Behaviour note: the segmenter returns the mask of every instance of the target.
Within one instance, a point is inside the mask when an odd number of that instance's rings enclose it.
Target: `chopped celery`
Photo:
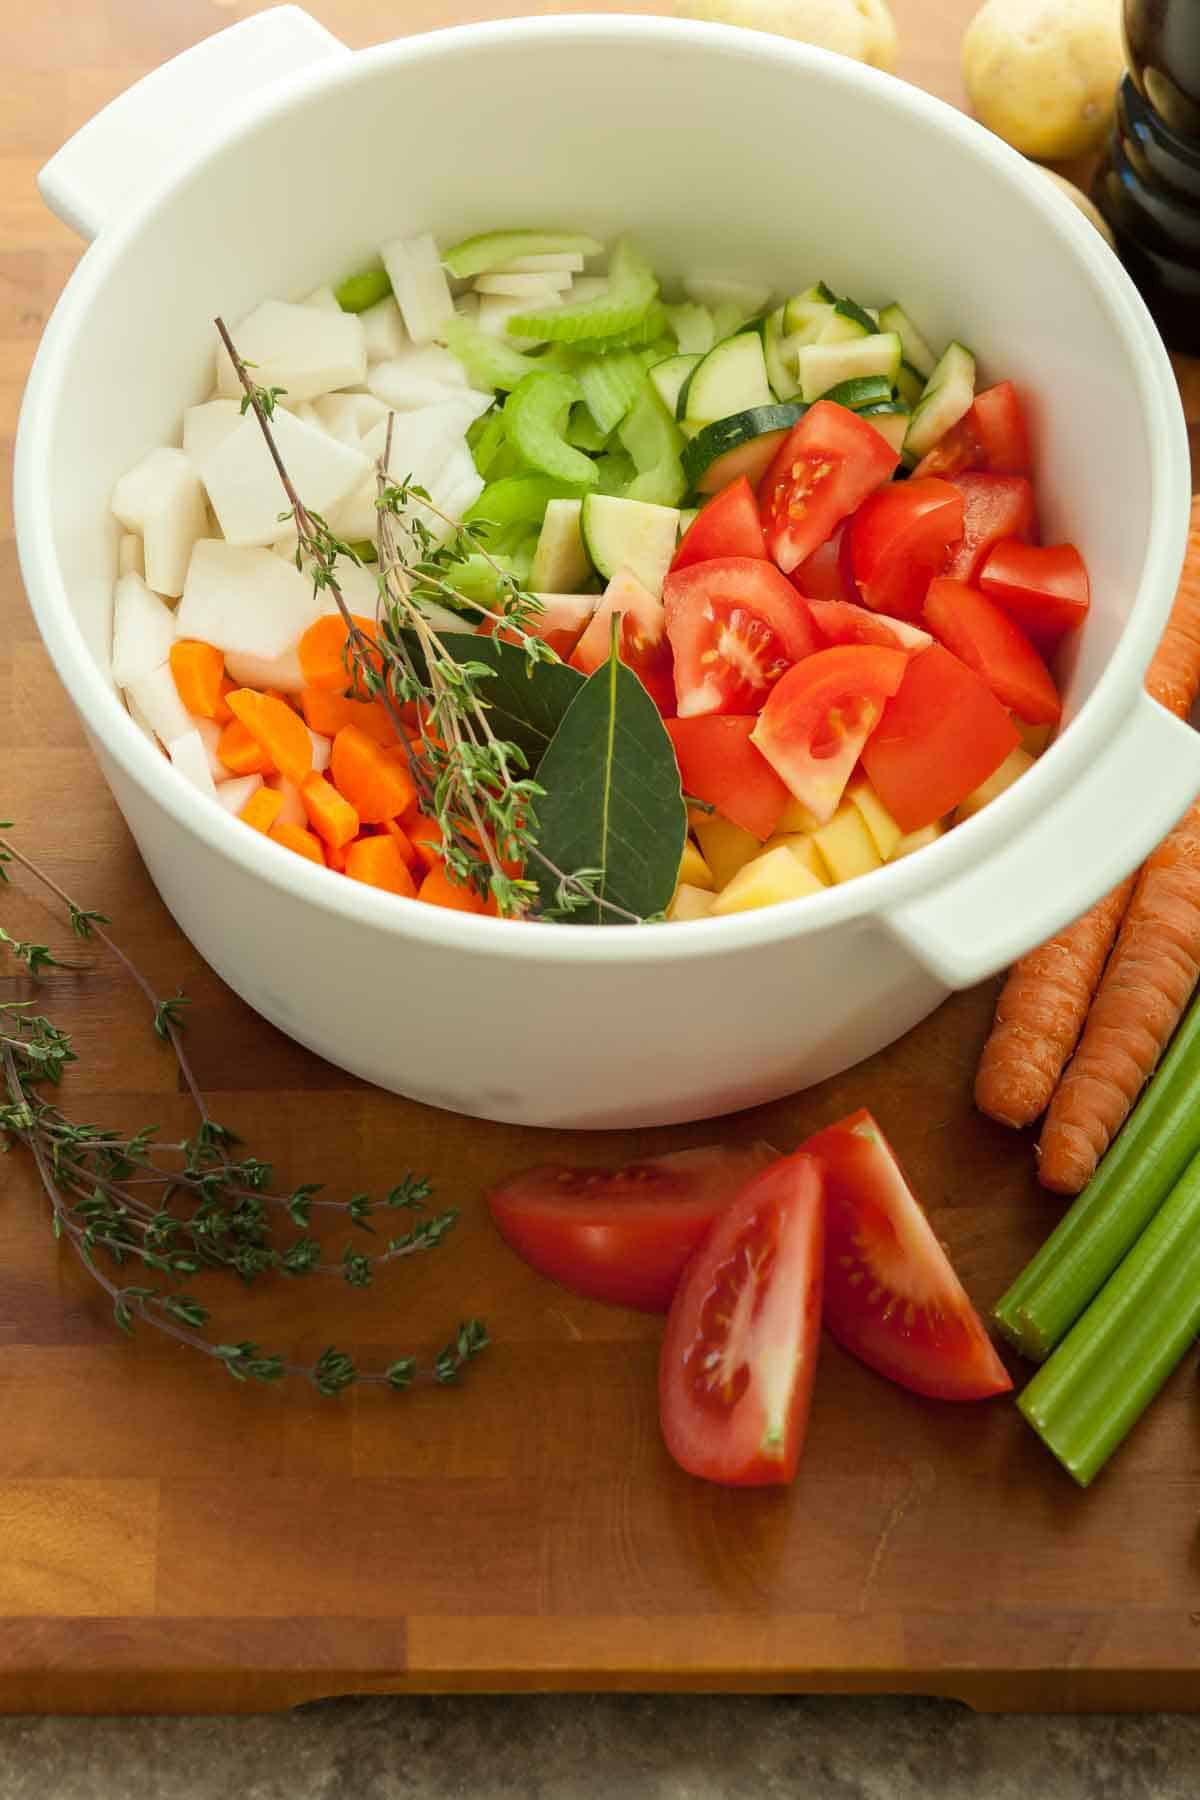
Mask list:
[[[687,486],[680,459],[684,441],[681,433],[652,386],[647,385],[617,432],[633,461],[638,474],[627,490],[627,498],[675,507],[682,498]]]
[[[573,347],[578,354],[609,354],[617,350],[655,348],[657,361],[659,345],[664,341],[664,331],[667,323],[665,307],[655,300],[640,319],[628,329],[605,336],[575,340]],[[667,353],[674,349],[674,339],[666,338]]]
[[[712,315],[707,307],[689,301],[676,305],[668,305],[665,310],[669,324],[677,340],[679,353],[687,354],[705,354],[714,346],[716,339]]]
[[[539,337],[568,342],[590,339],[609,339],[639,325],[655,301],[659,287],[651,267],[628,239],[621,239],[612,251],[607,290],[593,299],[571,302],[541,313],[533,311],[508,318],[506,329],[510,335]]]
[[[629,487],[637,478],[637,472],[631,457],[624,451],[606,453],[597,458],[595,464],[598,481],[596,491],[600,493],[615,496],[623,496]]]
[[[448,565],[442,572],[442,579],[467,601],[473,600],[487,606],[495,602],[501,592],[501,581],[488,558],[480,554],[474,554]],[[527,535],[510,552],[503,552],[488,544],[488,553],[505,573],[522,583],[528,579],[537,535]],[[463,609],[468,616],[473,616],[473,609],[468,606]],[[448,602],[448,597],[443,595],[443,602]]]
[[[576,448],[587,452],[596,453],[607,448],[612,432],[601,431],[586,404],[578,404],[572,408],[565,435],[567,442]]]
[[[553,371],[537,371],[524,377],[507,398],[503,415],[506,434],[513,447],[531,468],[583,489],[596,484],[595,468],[589,457],[566,442],[564,434],[572,406],[581,398],[580,384],[570,375]]]
[[[371,539],[362,539],[350,542],[349,547],[361,564],[375,564],[378,559],[377,547]]]
[[[511,390],[527,375],[540,369],[542,363],[522,353],[502,339],[482,330],[470,320],[460,315],[453,315],[443,326],[442,335],[448,348],[463,365],[470,383],[481,391],[496,389]]]
[[[473,423],[467,434],[467,442],[472,451],[476,469],[480,476],[487,480],[493,465],[506,442],[503,415],[501,409],[495,408]]]
[[[601,242],[585,234],[526,230],[512,230],[479,234],[464,240],[447,251],[442,258],[443,266],[456,278],[467,279],[501,268],[519,258],[573,253],[586,257],[601,254],[604,247]]]
[[[639,358],[631,351],[613,351],[605,356],[588,356],[579,362],[576,373],[586,404],[597,427],[607,435],[620,423],[646,386],[646,375]]]
[[[360,313],[375,305],[392,293],[392,283],[385,269],[380,267],[360,271],[346,278],[334,291],[339,307],[345,312]]]
[[[498,527],[541,525],[548,501],[553,498],[577,498],[587,491],[585,487],[562,482],[540,473],[504,477],[490,483],[468,509],[465,515],[466,522],[487,521]]]
[[[1149,1225],[1069,1334],[1024,1390],[1019,1401],[1020,1411],[1079,1485],[1087,1486],[1120,1443],[1191,1345],[1200,1326],[1200,1157],[1194,1157]]]

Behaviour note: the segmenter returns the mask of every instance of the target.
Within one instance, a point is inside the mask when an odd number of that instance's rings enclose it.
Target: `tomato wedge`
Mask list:
[[[917,830],[947,814],[994,771],[1021,741],[1009,714],[978,675],[938,643],[908,660],[904,678],[862,754],[863,767],[877,794],[905,832]]]
[[[1007,381],[979,393],[963,418],[939,441],[914,470],[914,479],[928,476],[951,477],[965,470],[987,470],[997,474],[1028,475],[1032,466],[1025,413],[1013,383]]]
[[[800,1149],[820,1162],[826,1199],[823,1321],[836,1341],[868,1366],[915,1393],[947,1400],[977,1400],[1011,1390],[1012,1382],[883,1133],[869,1112],[860,1110],[807,1140]]]
[[[788,801],[788,789],[750,738],[758,722],[756,716],[708,715],[689,719],[668,719],[663,721],[675,747],[684,793],[708,804],[733,823],[763,841],[774,833]]]
[[[872,610],[906,619],[918,619],[929,583],[944,568],[951,548],[963,537],[964,496],[948,481],[915,478],[902,483],[888,484],[866,498],[848,526],[852,572],[864,604]]]
[[[961,581],[973,581],[991,549],[1002,539],[1015,536],[1029,541],[1036,535],[1036,513],[1032,486],[1027,478],[969,473],[956,478],[954,483],[964,499],[964,520],[962,540],[951,552],[943,573]]]
[[[814,600],[809,602],[809,609],[820,634],[830,644],[872,644],[913,654],[927,647],[933,640],[929,634],[907,621],[871,611],[860,605],[837,600]]]
[[[1090,606],[1090,584],[1087,569],[1079,552],[1073,545],[1035,546],[1010,537],[995,545],[980,568],[977,580],[981,591],[1004,609],[1044,655],[1052,652],[1065,633],[1083,624]]]
[[[529,617],[529,634],[542,638],[563,660],[569,660],[583,632],[597,608],[596,595],[538,594],[543,610]],[[493,618],[484,618],[478,626],[478,635],[495,635],[507,642],[519,644],[522,636],[513,627],[500,625]]]
[[[1054,681],[1034,646],[1002,608],[974,588],[944,577],[931,583],[925,607],[925,620],[943,644],[979,675],[1004,705],[1028,724],[1055,724],[1061,715],[1061,703]]]
[[[660,1425],[669,1454],[689,1473],[723,1484],[742,1486],[788,1483],[794,1476],[805,1431],[819,1344],[823,1263],[823,1207],[819,1164],[807,1155],[793,1155],[779,1160],[752,1180],[722,1216],[684,1274],[668,1315],[659,1371]]]
[[[675,699],[671,646],[667,638],[665,613],[661,602],[626,568],[614,575],[568,661],[584,674],[592,674],[609,656],[612,615],[617,612],[623,615],[618,657],[637,675],[664,716],[674,715]]]
[[[604,1302],[647,1311],[666,1312],[685,1265],[742,1187],[778,1155],[769,1144],[757,1142],[744,1146],[715,1146],[681,1151],[617,1168],[577,1168],[549,1163],[512,1176],[488,1193],[487,1202],[494,1222],[509,1246],[535,1270],[574,1292]]]
[[[833,534],[835,527],[894,472],[900,458],[873,426],[837,403],[818,400],[789,432],[758,487],[759,505],[769,554],[786,574],[791,572]]]
[[[859,604],[861,599],[854,581],[850,565],[849,527],[852,520],[846,519],[838,526],[828,540],[789,573],[789,580],[807,599],[838,600]]]
[[[902,651],[872,646],[848,645],[820,650],[789,670],[769,696],[752,735],[752,743],[762,752],[786,786],[823,823],[832,817],[865,744],[882,717],[887,700],[900,688],[909,659]]]
[[[671,565],[671,572],[714,559],[734,557],[766,559],[767,553],[755,495],[748,478],[743,475],[730,483],[703,506],[682,538]]]
[[[770,561],[729,557],[701,563],[667,576],[663,590],[667,631],[674,657],[674,677],[678,716],[687,717],[711,713],[744,714],[757,711],[780,676],[794,663],[811,653],[819,642],[805,601]]]

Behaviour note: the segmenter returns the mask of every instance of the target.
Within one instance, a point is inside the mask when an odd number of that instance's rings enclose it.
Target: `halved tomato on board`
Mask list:
[[[1055,724],[1061,715],[1061,702],[1052,677],[1032,643],[1001,607],[974,588],[960,582],[941,577],[930,585],[924,612],[925,620],[944,645],[979,675],[1002,703],[1027,724]]]
[[[593,616],[598,603],[596,595],[538,594],[542,611],[529,614],[528,633],[545,641],[562,660],[569,660],[583,632]],[[521,644],[521,634],[511,626],[503,626],[490,617],[482,619],[477,629],[479,635],[497,635],[505,642]]]
[[[743,475],[730,483],[703,506],[681,540],[671,565],[671,572],[717,558],[742,557],[765,559],[767,555],[763,532],[754,491],[748,478]]]
[[[893,474],[900,457],[872,425],[835,402],[817,401],[789,432],[759,485],[758,498],[768,552],[784,573],[789,573],[830,537],[838,523],[855,510],[863,500]]]
[[[713,713],[747,714],[758,710],[782,673],[817,648],[818,640],[806,602],[770,561],[726,556],[667,575],[663,592],[667,631],[674,657],[674,676],[678,716],[687,717]]]
[[[951,551],[943,572],[949,577],[969,582],[974,580],[982,564],[995,544],[1008,537],[1017,537],[1031,542],[1036,535],[1036,513],[1033,490],[1030,482],[1022,477],[967,473],[953,481],[965,501],[962,539]]]
[[[486,1195],[493,1222],[512,1249],[535,1270],[576,1293],[605,1302],[646,1311],[666,1312],[686,1263],[745,1184],[778,1156],[769,1144],[758,1141],[745,1146],[716,1146],[680,1151],[614,1169],[542,1165],[510,1177]]]
[[[873,1369],[915,1393],[947,1400],[977,1400],[1011,1390],[1012,1382],[880,1128],[868,1111],[860,1110],[807,1140],[800,1151],[817,1159],[824,1175],[825,1239],[824,1323],[836,1341]]]
[[[788,801],[788,790],[771,765],[749,739],[758,722],[755,716],[718,715],[664,721],[676,752],[684,793],[709,805],[740,828],[763,841],[774,833]]]
[[[672,657],[663,605],[627,568],[613,576],[569,659],[571,666],[589,676],[609,658],[612,615],[622,614],[618,657],[637,675],[664,716],[674,715],[675,703]]]
[[[929,476],[952,477],[967,469],[990,471],[997,474],[1028,475],[1031,467],[1029,439],[1023,407],[1013,383],[1006,381],[977,394],[969,410],[915,467],[914,479]]]
[[[879,722],[888,699],[899,690],[909,660],[904,651],[852,644],[818,651],[788,671],[769,696],[752,735],[752,743],[763,753],[789,791],[823,823],[832,817],[864,747]]]
[[[1050,654],[1066,632],[1083,624],[1090,606],[1090,584],[1087,569],[1078,550],[1072,545],[1035,546],[1011,537],[996,544],[980,568],[977,579],[981,591],[1008,613],[1043,654]]]
[[[929,582],[943,570],[951,549],[963,536],[964,502],[961,492],[947,481],[916,478],[883,486],[865,500],[848,525],[852,572],[864,604],[876,612],[907,619],[919,619]]]
[[[872,611],[863,606],[838,600],[814,600],[809,602],[809,609],[820,634],[830,644],[862,644],[902,650],[911,655],[927,647],[933,641],[929,633],[905,620]]]
[[[779,1160],[749,1183],[720,1218],[687,1269],[671,1305],[660,1359],[659,1382],[660,1424],[667,1449],[685,1471],[716,1482],[741,1486],[787,1483],[794,1477],[805,1432],[819,1343],[823,1265],[823,1211],[820,1167],[812,1157],[793,1155]]]

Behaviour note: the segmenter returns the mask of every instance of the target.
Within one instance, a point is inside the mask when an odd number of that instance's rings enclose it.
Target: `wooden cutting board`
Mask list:
[[[783,1147],[863,1102],[878,1111],[978,1304],[993,1302],[1058,1215],[1031,1175],[1031,1145],[974,1114],[968,1092],[994,989],[960,995],[900,1044],[819,1090],[720,1124],[610,1136],[540,1133],[443,1115],[371,1090],[296,1047],[254,1016],[205,968],[157,901],[33,630],[18,575],[6,481],[0,511],[0,812],[15,819],[19,839],[84,903],[99,907],[164,992],[182,985],[193,1000],[188,1043],[214,1109],[289,1181],[324,1178],[342,1192],[389,1186],[407,1167],[430,1172],[462,1223],[434,1257],[391,1271],[367,1297],[333,1284],[210,1291],[222,1332],[310,1356],[334,1340],[368,1361],[439,1343],[462,1315],[483,1314],[495,1342],[459,1389],[322,1401],[308,1391],[240,1388],[199,1358],[144,1331],[130,1343],[114,1331],[100,1292],[50,1237],[44,1201],[23,1153],[0,1164],[0,1709],[115,1712],[260,1710],[345,1692],[454,1689],[659,1688],[922,1692],[1000,1710],[1200,1706],[1200,1415],[1191,1360],[1090,1495],[1076,1491],[1006,1402],[960,1410],[908,1397],[826,1346],[801,1476],[791,1492],[729,1493],[689,1480],[664,1455],[654,1416],[657,1322],[573,1299],[530,1274],[492,1235],[479,1196],[501,1174],[542,1158],[613,1159],[726,1137],[766,1136]],[[79,248],[36,198],[34,171],[103,102],[159,61],[254,7],[193,0],[62,0],[53,9],[5,8],[0,55],[7,83],[0,149],[0,435],[9,454],[19,395],[38,334]],[[173,1136],[189,1127],[175,1071],[119,974],[106,964],[54,987],[53,1008],[74,1030],[81,1061],[67,1091],[79,1117],[130,1128],[151,1119]],[[957,46],[972,0],[895,0],[906,76],[958,101]],[[505,0],[313,0],[312,11],[351,44],[512,8]],[[11,931],[62,942],[61,927],[22,889],[0,894],[0,917]]]

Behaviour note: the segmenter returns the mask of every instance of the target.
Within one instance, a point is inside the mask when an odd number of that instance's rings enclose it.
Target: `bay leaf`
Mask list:
[[[446,632],[440,636],[444,649],[457,663],[481,663],[494,671],[493,677],[480,681],[480,692],[488,703],[490,725],[497,737],[518,745],[528,760],[529,767],[522,775],[534,773],[575,697],[584,687],[586,677],[564,663],[540,663],[531,667],[521,646],[466,632]],[[406,646],[418,669],[424,669],[418,642],[413,633],[405,631]]]

